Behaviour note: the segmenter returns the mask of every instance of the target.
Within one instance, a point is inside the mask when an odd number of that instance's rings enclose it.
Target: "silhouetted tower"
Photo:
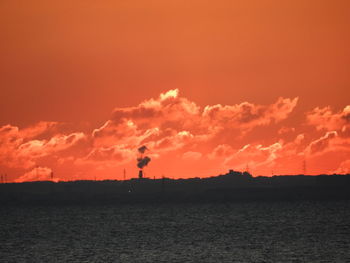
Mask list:
[[[50,177],[53,182],[54,175],[52,170],[50,176]]]
[[[250,173],[249,164],[247,163],[246,165],[246,169],[245,169],[247,173]]]
[[[123,179],[125,182],[126,178],[126,169],[124,167],[123,172]]]
[[[161,186],[162,194],[164,192],[165,182],[165,177],[163,173],[162,175]]]
[[[305,176],[307,171],[306,168],[306,160],[304,158],[302,165],[303,173]]]
[[[139,179],[142,179],[143,177],[143,171],[144,170],[140,169],[138,175]]]

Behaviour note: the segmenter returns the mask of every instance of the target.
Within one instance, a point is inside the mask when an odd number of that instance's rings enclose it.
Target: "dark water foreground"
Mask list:
[[[114,205],[32,206],[0,206],[0,262],[7,262],[350,262],[350,201],[286,201],[284,202],[243,202],[222,204],[218,203],[196,204],[153,204]]]

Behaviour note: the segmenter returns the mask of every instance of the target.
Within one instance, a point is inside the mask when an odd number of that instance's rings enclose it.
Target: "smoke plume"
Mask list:
[[[142,158],[137,158],[137,164],[138,168],[142,169],[143,167],[147,166],[147,165],[151,160],[152,159],[147,156],[146,156]]]
[[[148,149],[146,146],[142,146],[138,148],[138,150],[141,154],[145,153],[146,149],[147,151]]]

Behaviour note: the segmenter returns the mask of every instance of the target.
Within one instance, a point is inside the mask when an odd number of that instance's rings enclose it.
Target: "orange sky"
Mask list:
[[[230,169],[244,169],[247,164],[254,175],[265,175],[302,172],[302,163],[305,158],[308,173],[312,174],[350,171],[350,65],[350,1],[276,1],[231,1],[140,1],[23,1],[0,1],[0,87],[1,91],[0,120],[0,174],[7,173],[10,181],[45,179],[53,169],[56,178],[61,179],[122,178],[123,167],[127,169],[128,177],[137,176],[136,149],[142,144],[147,144],[152,161],[146,169],[147,176],[187,177],[216,175]]]

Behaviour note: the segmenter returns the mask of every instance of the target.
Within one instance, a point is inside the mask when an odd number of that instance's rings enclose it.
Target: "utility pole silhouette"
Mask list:
[[[305,176],[307,171],[306,166],[306,160],[304,158],[302,165],[303,173]]]
[[[165,182],[165,178],[163,173],[162,176],[161,185],[162,195],[164,192]]]

